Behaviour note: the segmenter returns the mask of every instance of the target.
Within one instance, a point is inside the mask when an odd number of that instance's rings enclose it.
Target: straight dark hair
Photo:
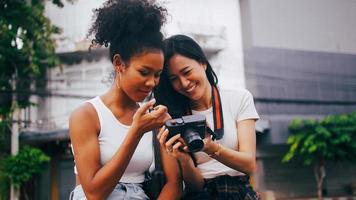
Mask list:
[[[155,90],[154,94],[158,104],[167,105],[169,114],[174,118],[179,117],[186,115],[189,108],[190,99],[174,90],[168,75],[168,65],[169,61],[173,56],[178,54],[185,57],[192,59],[202,64],[206,64],[207,68],[205,71],[207,78],[209,82],[212,86],[216,86],[218,82],[218,79],[203,51],[199,44],[191,38],[185,35],[174,35],[164,40],[164,67],[162,73],[160,77],[160,81],[158,85]]]

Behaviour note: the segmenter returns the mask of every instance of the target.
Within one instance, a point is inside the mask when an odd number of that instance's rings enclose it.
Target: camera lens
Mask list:
[[[195,131],[191,129],[187,129],[183,137],[184,141],[188,144],[188,147],[191,152],[197,152],[201,150],[203,148],[204,144],[204,143],[199,134]]]

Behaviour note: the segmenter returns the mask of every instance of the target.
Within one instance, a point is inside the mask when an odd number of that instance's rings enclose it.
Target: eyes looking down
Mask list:
[[[149,51],[132,57],[129,63],[123,64],[119,66],[115,66],[120,73],[119,84],[134,101],[141,101],[150,94],[154,87],[158,85],[161,73],[162,73],[164,61],[164,56],[162,51]],[[208,82],[205,72],[206,68],[205,64],[200,63],[193,59],[177,54],[170,58],[168,64],[168,77],[174,89],[178,92],[193,99],[200,97],[206,90]]]
[[[114,61],[115,68],[119,73],[118,84],[125,92],[130,98],[137,102],[141,101],[150,94],[153,89],[159,82],[160,75],[163,69],[164,56],[162,51],[148,51],[143,53],[133,56],[128,63],[124,64],[123,62],[119,61]]]

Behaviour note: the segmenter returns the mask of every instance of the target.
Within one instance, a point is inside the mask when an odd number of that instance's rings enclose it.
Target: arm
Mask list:
[[[110,161],[103,166],[100,163],[100,150],[97,135],[99,131],[99,124],[95,110],[91,105],[87,104],[73,113],[70,119],[70,136],[74,151],[79,180],[88,199],[105,199],[112,191],[115,186],[119,181],[125,171],[128,164],[143,134],[158,124],[162,124],[161,120],[156,120],[158,116],[163,115],[165,111],[158,110],[153,113],[145,114],[147,109],[152,105],[147,104],[138,109],[134,117],[132,125],[128,132],[126,137],[118,150],[114,155]]]
[[[204,139],[206,144],[205,149],[204,147],[204,152],[210,155],[219,150],[219,155],[213,155],[212,157],[225,165],[229,167],[247,174],[251,174],[255,171],[256,163],[256,146],[255,123],[255,119],[246,119],[248,120],[243,120],[237,123],[238,145],[237,150],[227,148],[219,145],[211,140],[210,137]]]
[[[181,175],[187,187],[194,191],[202,191],[204,184],[204,180],[199,169],[195,167],[192,159],[188,153],[188,149],[183,140],[180,136],[180,134],[174,136],[167,141],[166,140],[168,133],[168,129],[162,128],[159,135],[159,139],[161,146],[161,154],[166,157],[178,161],[179,166],[181,173]],[[173,151],[167,151],[171,149]]]
[[[183,191],[183,189],[181,177],[179,166],[176,159],[175,158],[170,156],[166,153],[164,149],[160,148],[160,153],[163,171],[166,178],[166,182],[161,191],[158,198],[159,200],[170,199],[177,199],[177,200],[181,198]]]
[[[73,147],[79,179],[85,193],[88,199],[105,199],[110,194],[125,170],[136,147],[140,139],[140,136],[134,128],[130,129],[122,145],[117,152],[109,162],[102,167],[100,163],[100,153],[99,144],[97,136],[99,127],[95,110],[89,105],[85,105],[71,115],[69,124],[70,136]]]
[[[204,186],[204,179],[200,171],[197,167],[195,167],[194,163],[189,154],[187,159],[178,159],[182,173],[183,179],[186,186],[188,188],[192,191],[202,191]]]

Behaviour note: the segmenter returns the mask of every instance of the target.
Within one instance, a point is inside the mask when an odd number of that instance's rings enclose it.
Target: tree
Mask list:
[[[44,6],[40,1],[32,0],[31,2],[24,0],[1,0],[0,3],[0,90],[0,119],[5,127],[11,127],[13,111],[18,108],[24,108],[32,104],[29,100],[31,90],[44,86],[45,74],[47,68],[53,67],[59,64],[58,59],[55,53],[55,43],[51,36],[56,33],[60,32],[59,28],[51,24],[49,19],[44,16]],[[2,136],[9,133],[9,130],[3,130]]]
[[[44,16],[44,0],[0,0],[0,153],[0,159],[6,157],[9,153],[10,145],[9,138],[13,124],[18,122],[13,120],[13,114],[15,110],[25,108],[32,104],[30,101],[30,97],[33,91],[40,89],[44,89],[46,84],[46,69],[53,67],[58,66],[59,61],[55,52],[55,42],[52,35],[60,33],[60,29],[52,24],[48,18]],[[63,8],[62,0],[53,0],[51,2]],[[3,175],[0,171],[0,183],[3,179]]]
[[[37,0],[28,1],[24,0],[1,0],[0,7],[0,78],[1,100],[0,115],[5,119],[13,111],[12,98],[16,97],[18,107],[23,108],[30,105],[29,98],[30,94],[28,91],[45,84],[44,80],[46,69],[59,65],[58,59],[55,53],[55,43],[51,35],[61,32],[59,28],[51,24],[50,20],[43,15],[44,11],[44,6],[41,1]],[[16,82],[16,91],[13,91],[13,83]],[[62,5],[56,1],[57,5]]]
[[[314,174],[316,179],[318,199],[322,199],[322,189],[323,181],[326,175],[325,168],[326,161],[333,161],[337,162],[344,161],[355,161],[356,157],[356,112],[350,114],[334,115],[327,116],[319,121],[311,119],[309,120],[293,119],[289,127],[291,134],[288,138],[287,142],[290,146],[289,150],[283,158],[282,162],[287,162],[291,160],[296,156],[300,156],[304,161],[304,165],[314,165]]]
[[[24,146],[17,155],[13,156],[6,156],[0,163],[0,170],[6,178],[8,178],[13,183],[15,187],[20,188],[24,184],[31,179],[33,175],[38,173],[42,171],[44,164],[50,161],[50,158],[39,149],[28,146]],[[25,199],[29,199],[26,191],[23,192]]]

